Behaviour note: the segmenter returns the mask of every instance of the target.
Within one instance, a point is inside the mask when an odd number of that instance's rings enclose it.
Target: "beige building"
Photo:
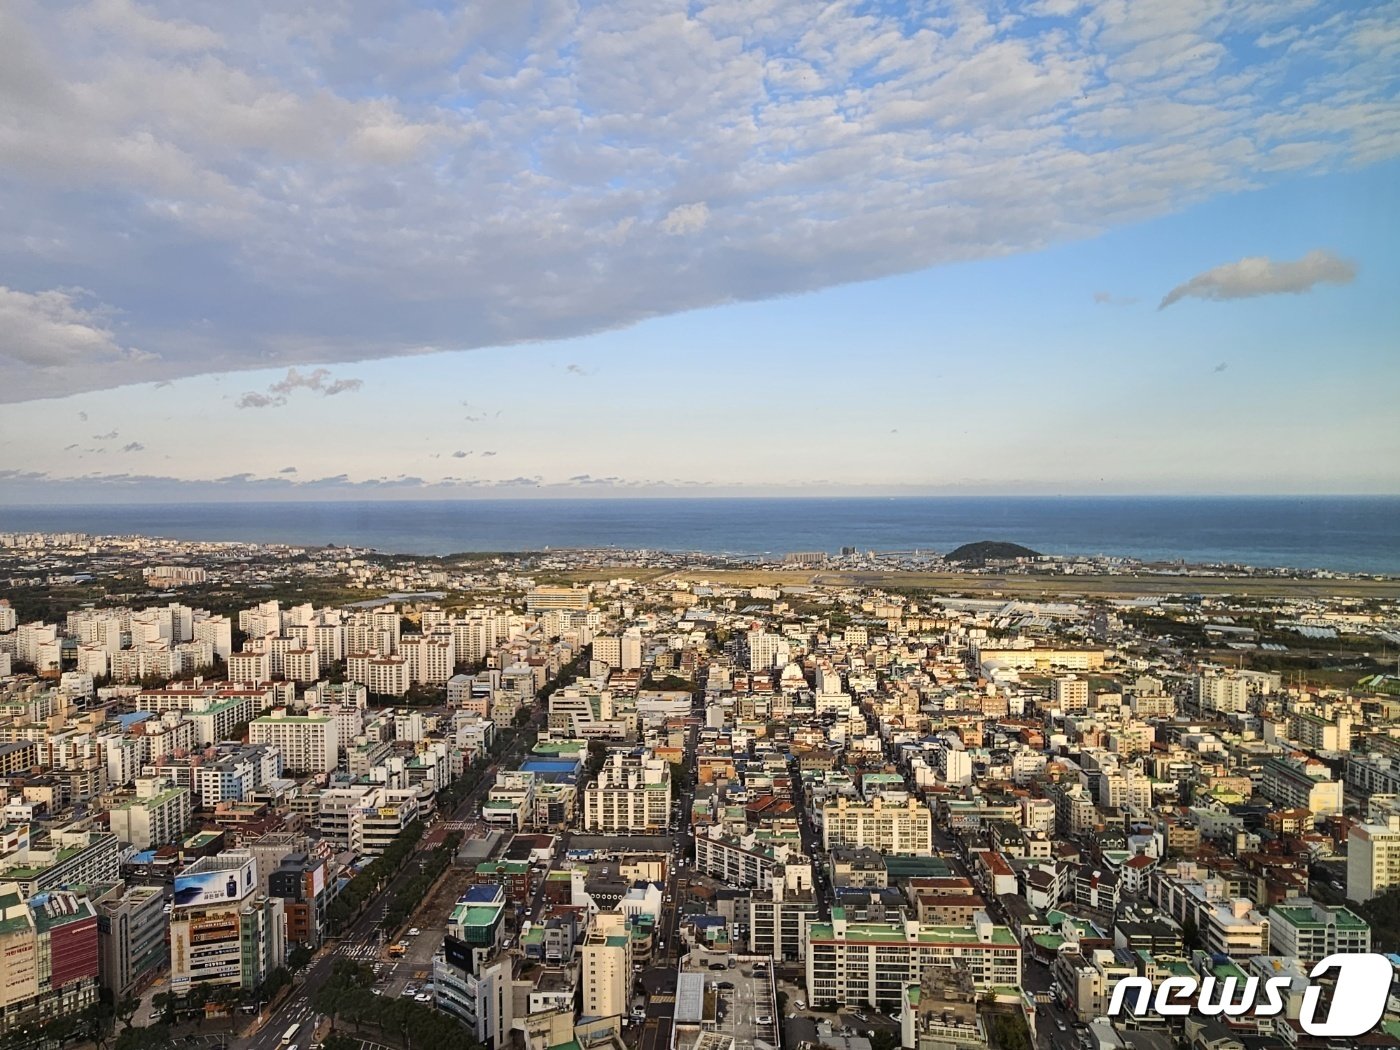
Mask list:
[[[1351,827],[1348,840],[1347,895],[1349,899],[1362,904],[1393,886],[1400,885],[1400,815],[1392,815],[1385,824],[1358,824]]]
[[[834,847],[869,848],[887,854],[914,855],[928,855],[932,852],[933,836],[932,813],[921,801],[911,798],[900,804],[890,803],[878,798],[868,802],[857,802],[843,797],[822,807],[823,843],[827,851]]]
[[[631,939],[622,913],[602,913],[595,917],[594,925],[582,947],[582,1016],[601,1019],[624,1017],[628,1011],[628,990],[632,980]]]

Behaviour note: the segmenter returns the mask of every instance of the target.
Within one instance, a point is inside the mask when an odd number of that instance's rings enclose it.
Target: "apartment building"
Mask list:
[[[425,636],[404,636],[400,641],[400,654],[405,658],[407,675],[414,684],[445,685],[454,674],[456,659],[455,643],[451,631]]]
[[[54,828],[45,840],[31,841],[31,829],[26,825],[6,825],[0,832],[3,837],[3,851],[0,855],[0,880],[15,882],[26,899],[44,891],[73,885],[84,886],[119,882],[119,845],[116,835],[109,832],[84,828],[80,824]]]
[[[546,586],[538,586],[527,592],[525,599],[527,612],[534,613],[552,610],[573,610],[582,611],[588,608],[590,593],[587,588],[573,588]]]
[[[650,751],[642,749],[633,752],[613,751],[597,777],[584,791],[584,828],[591,832],[612,833],[631,831],[655,833],[666,828],[670,819],[671,795],[671,771],[668,761],[652,756]]]
[[[1351,827],[1348,838],[1347,867],[1347,895],[1350,900],[1363,904],[1393,886],[1400,885],[1400,815],[1393,815],[1383,824],[1358,824]]]
[[[1333,779],[1329,768],[1321,763],[1301,758],[1269,758],[1263,763],[1260,793],[1282,809],[1302,808],[1310,810],[1315,817],[1338,814],[1344,810],[1343,784]]]
[[[793,961],[803,958],[806,948],[808,927],[819,919],[818,903],[813,890],[811,865],[802,862],[784,864],[770,880],[768,890],[754,890],[749,903],[749,950],[754,954],[767,956],[779,961]]]
[[[328,715],[290,715],[285,708],[277,708],[269,715],[255,719],[249,723],[249,739],[251,744],[274,746],[280,751],[284,770],[303,775],[333,772],[338,765],[340,728],[336,720]]]
[[[828,851],[834,847],[869,848],[890,855],[927,855],[932,852],[933,838],[932,812],[918,799],[910,798],[902,803],[889,803],[878,797],[867,803],[841,797],[821,808],[823,844]]]
[[[770,846],[758,843],[752,835],[742,839],[731,836],[719,836],[699,835],[695,840],[696,859],[695,869],[699,872],[733,887],[753,887],[764,889],[771,887],[775,872],[789,853],[787,847],[781,847],[779,852]]]
[[[109,827],[119,840],[142,851],[180,841],[191,821],[193,809],[192,793],[187,788],[171,786],[170,782],[159,778],[143,778],[136,779],[136,798],[109,811]]]
[[[916,922],[860,923],[847,922],[843,908],[835,907],[829,923],[812,923],[808,928],[808,943],[806,984],[809,1003],[867,1004],[888,1011],[900,1005],[906,984],[918,983],[927,969],[934,966],[956,967],[967,971],[978,989],[1021,984],[1021,945],[1014,933],[1007,927],[994,925],[983,911],[970,926],[931,926]]]
[[[320,652],[315,648],[302,648],[288,649],[283,656],[283,675],[289,681],[312,683],[319,679],[321,667]]]
[[[1075,676],[1061,676],[1051,682],[1051,703],[1055,709],[1065,714],[1082,714],[1088,712],[1089,694],[1089,683],[1086,679]]]
[[[629,1011],[629,991],[632,980],[631,945],[632,940],[624,917],[619,913],[603,913],[595,917],[594,927],[584,941],[581,949],[582,963],[581,989],[582,993],[582,1016],[601,1019],[625,1016]]]

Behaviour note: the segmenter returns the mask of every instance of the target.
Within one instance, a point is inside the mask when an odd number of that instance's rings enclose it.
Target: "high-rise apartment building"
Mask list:
[[[1400,885],[1400,816],[1393,816],[1384,824],[1357,824],[1350,829],[1348,840],[1347,867],[1347,898],[1360,903],[1365,903],[1392,886]]]

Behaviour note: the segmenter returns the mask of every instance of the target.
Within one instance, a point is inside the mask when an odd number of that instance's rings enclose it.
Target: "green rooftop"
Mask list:
[[[1294,927],[1320,929],[1327,925],[1327,921],[1316,916],[1311,908],[1299,906],[1277,905],[1270,910],[1270,917],[1281,917]],[[1368,928],[1368,923],[1358,915],[1348,909],[1341,907],[1327,910],[1335,917],[1335,926],[1339,929],[1362,930]]]
[[[982,944],[975,928],[964,926],[919,926],[912,941],[908,938],[903,925],[884,923],[846,923],[845,942],[932,944]],[[998,946],[1015,946],[1019,943],[1010,929],[1003,926],[993,926],[991,940],[985,943]],[[810,940],[835,940],[834,923],[815,923],[810,926]],[[833,918],[838,920],[843,909],[833,908]]]

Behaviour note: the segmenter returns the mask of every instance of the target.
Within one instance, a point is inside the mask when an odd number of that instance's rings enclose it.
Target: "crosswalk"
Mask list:
[[[340,943],[335,950],[336,955],[364,961],[371,961],[378,960],[380,952],[378,946],[372,943]]]

